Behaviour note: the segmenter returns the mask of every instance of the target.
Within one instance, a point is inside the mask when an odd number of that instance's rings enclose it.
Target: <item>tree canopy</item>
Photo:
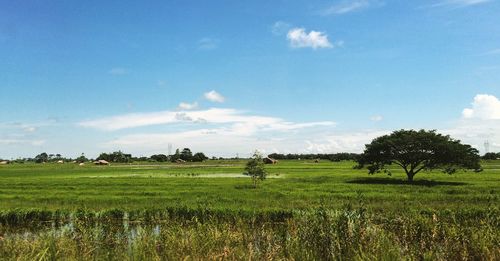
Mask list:
[[[38,163],[47,162],[49,159],[49,157],[47,153],[46,152],[42,152],[44,153],[41,153],[36,156],[35,157],[35,162]]]
[[[358,160],[358,169],[367,166],[370,174],[381,172],[392,174],[386,166],[394,164],[399,166],[404,169],[409,181],[412,182],[415,175],[421,171],[429,171],[435,169],[440,169],[446,173],[451,174],[460,169],[466,170],[471,169],[475,171],[481,171],[480,161],[480,157],[477,150],[469,145],[463,144],[458,140],[452,139],[451,136],[438,134],[435,130],[428,131],[424,130],[417,131],[413,130],[398,130],[389,135],[385,135],[374,139],[371,143],[366,145],[364,152]]]
[[[493,160],[500,159],[500,153],[490,152],[486,153],[485,154],[482,158],[486,160]]]
[[[120,163],[128,163],[132,162],[132,158],[131,154],[126,154],[120,151],[116,151],[112,153],[101,153],[97,159],[95,160],[105,160],[109,162]]]

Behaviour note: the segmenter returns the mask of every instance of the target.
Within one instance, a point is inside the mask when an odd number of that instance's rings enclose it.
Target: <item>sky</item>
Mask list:
[[[95,158],[99,153],[121,150],[139,157],[168,152],[170,143],[173,149],[187,147],[196,152],[201,151],[210,156],[249,156],[255,150],[266,153],[320,153],[359,152],[374,138],[398,129],[434,129],[473,146],[485,153],[488,141],[490,151],[500,151],[500,0],[423,0],[419,1],[363,0],[188,1],[14,1],[0,0],[0,158],[33,157],[42,152],[74,157],[84,154]]]

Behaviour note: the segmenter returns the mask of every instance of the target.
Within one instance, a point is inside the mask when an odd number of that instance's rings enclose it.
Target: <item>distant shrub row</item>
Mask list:
[[[342,161],[354,161],[358,159],[360,155],[361,154],[351,153],[345,153],[323,154],[283,154],[274,153],[267,155],[271,158],[279,160],[297,160],[301,159],[310,160],[317,159],[335,161],[335,162]]]

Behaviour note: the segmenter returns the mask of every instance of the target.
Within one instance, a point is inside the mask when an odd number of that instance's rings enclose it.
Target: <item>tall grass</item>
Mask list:
[[[394,212],[382,214],[368,211],[364,208],[347,205],[339,209],[320,208],[308,211],[252,213],[240,213],[202,209],[191,209],[143,210],[128,212],[116,209],[98,212],[80,210],[72,213],[56,213],[36,212],[42,217],[59,217],[58,221],[53,220],[50,225],[40,226],[35,229],[28,229],[25,223],[13,223],[6,217],[13,217],[12,213],[2,213],[0,225],[0,258],[8,260],[87,260],[91,259],[130,260],[226,259],[271,260],[275,259],[296,260],[500,260],[500,211],[495,207],[481,210],[425,211]],[[21,212],[12,220],[20,221],[22,217],[34,217]]]

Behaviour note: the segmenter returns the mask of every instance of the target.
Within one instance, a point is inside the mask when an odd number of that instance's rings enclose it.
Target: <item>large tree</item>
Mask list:
[[[375,139],[369,144],[367,144],[364,152],[358,160],[358,167],[361,168],[367,166],[370,174],[381,172],[391,173],[387,166],[394,164],[403,168],[408,178],[408,182],[412,182],[415,175],[421,171],[429,171],[435,169],[440,169],[446,173],[451,174],[460,169],[466,170],[471,169],[475,171],[481,171],[480,160],[478,150],[457,140],[450,138],[450,136],[438,134],[435,130],[430,131],[422,130],[418,131],[412,130],[398,130],[389,135],[382,136]]]

